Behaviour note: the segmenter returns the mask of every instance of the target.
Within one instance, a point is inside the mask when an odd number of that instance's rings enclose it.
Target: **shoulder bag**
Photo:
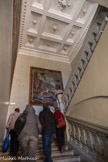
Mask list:
[[[66,126],[66,122],[64,118],[62,116],[58,119],[58,123],[57,128],[62,128],[60,127]]]

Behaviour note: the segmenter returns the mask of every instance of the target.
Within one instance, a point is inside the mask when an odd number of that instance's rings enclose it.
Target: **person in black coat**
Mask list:
[[[56,133],[56,128],[57,122],[56,118],[55,118],[53,113],[51,112],[49,108],[49,104],[47,103],[46,102],[43,106],[43,111],[40,112],[39,117],[42,127],[42,135],[43,151],[44,153],[46,158],[45,161],[46,162],[52,162],[51,155],[51,145],[54,138],[54,134]]]

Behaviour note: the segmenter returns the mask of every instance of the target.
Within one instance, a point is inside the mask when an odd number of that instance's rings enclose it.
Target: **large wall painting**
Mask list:
[[[45,69],[38,68],[34,67],[31,67],[30,70],[30,99],[29,103],[33,105],[42,105],[42,104],[47,102],[50,103],[51,106],[52,104],[56,99],[56,96],[57,92],[61,91],[63,90],[62,75],[60,71],[56,71]]]

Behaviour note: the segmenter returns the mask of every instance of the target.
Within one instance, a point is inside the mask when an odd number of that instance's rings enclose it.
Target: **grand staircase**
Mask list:
[[[55,139],[52,144],[52,156],[53,162],[77,162],[81,161],[80,158],[80,156],[75,154],[74,151],[75,150],[69,149],[68,145],[65,146],[65,149],[63,153],[60,153],[59,149],[58,151],[58,145],[56,139]],[[20,149],[18,155],[17,160],[13,160],[12,157],[9,156],[9,149],[6,153],[2,153],[2,143],[4,142],[1,142],[0,145],[0,162],[4,162],[4,161],[8,162],[17,161],[15,162],[20,161],[21,154]],[[43,162],[45,158],[43,152],[42,146],[42,142],[43,141],[39,140],[38,145],[36,152],[36,158],[37,158],[36,162]]]

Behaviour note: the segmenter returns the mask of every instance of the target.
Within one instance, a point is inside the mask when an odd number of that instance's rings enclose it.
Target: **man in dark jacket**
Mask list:
[[[50,111],[48,103],[47,103],[43,105],[43,111],[41,111],[39,117],[42,127],[42,137],[43,149],[45,156],[46,157],[45,162],[52,162],[51,155],[51,146],[54,136],[55,132],[56,134],[56,129],[57,121],[52,112]]]

